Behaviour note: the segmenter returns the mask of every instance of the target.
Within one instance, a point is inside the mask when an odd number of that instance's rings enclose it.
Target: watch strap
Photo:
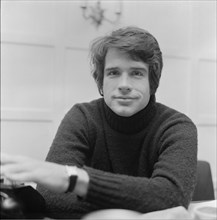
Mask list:
[[[66,165],[65,168],[66,168],[66,172],[68,176],[69,180],[69,185],[67,190],[66,193],[70,192],[74,192],[73,191],[77,182],[78,175],[77,171],[77,167],[75,166],[70,166]]]

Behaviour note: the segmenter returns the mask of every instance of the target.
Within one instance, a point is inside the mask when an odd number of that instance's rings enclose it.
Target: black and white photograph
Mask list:
[[[64,219],[101,220],[116,219],[155,220],[217,220],[217,163],[216,109],[217,41],[217,0],[1,0],[1,124],[0,173],[1,219],[43,219],[47,220]]]

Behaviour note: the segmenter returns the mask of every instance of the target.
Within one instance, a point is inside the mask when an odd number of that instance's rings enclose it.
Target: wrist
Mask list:
[[[89,176],[87,172],[85,172],[87,171],[81,168],[77,168],[78,173],[78,177],[77,182],[75,186],[74,192],[79,196],[81,197],[85,197],[87,195],[89,183]]]
[[[78,174],[77,167],[75,166],[71,166],[65,165],[65,169],[67,174],[68,180],[67,188],[66,193],[69,192],[73,192],[75,188],[76,182],[77,184]]]
[[[85,197],[87,193],[88,189],[89,181],[89,176],[85,170],[77,167],[75,166],[67,166],[66,164],[65,168],[67,175],[68,180],[66,181],[68,182],[65,193],[72,192],[73,192],[76,194],[81,197]]]

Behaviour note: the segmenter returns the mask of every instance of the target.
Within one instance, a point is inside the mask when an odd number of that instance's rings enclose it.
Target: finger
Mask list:
[[[30,175],[28,174],[30,173],[13,173],[15,174],[8,173],[6,177],[7,179],[13,182],[21,182],[19,183],[26,182],[34,182]]]
[[[2,165],[3,164],[7,163],[7,161],[10,161],[10,155],[5,153],[1,153],[1,158],[0,156],[1,160],[0,159]]]
[[[18,162],[23,161],[24,158],[22,156],[16,155],[11,155],[4,153],[2,153],[1,156],[1,164],[13,163],[17,163]]]
[[[1,175],[5,175],[5,176],[9,174],[19,173],[30,172],[31,172],[31,167],[24,163],[25,164],[18,164],[20,163],[14,164],[15,163],[11,164],[7,164],[1,165]]]

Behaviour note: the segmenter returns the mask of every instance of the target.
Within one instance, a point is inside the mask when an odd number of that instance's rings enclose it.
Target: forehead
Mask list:
[[[148,64],[144,62],[140,59],[139,58],[137,59],[128,53],[124,51],[114,48],[109,48],[105,57],[105,68],[114,67],[114,66],[121,67],[123,64],[125,67],[130,66],[141,68],[148,68]]]

